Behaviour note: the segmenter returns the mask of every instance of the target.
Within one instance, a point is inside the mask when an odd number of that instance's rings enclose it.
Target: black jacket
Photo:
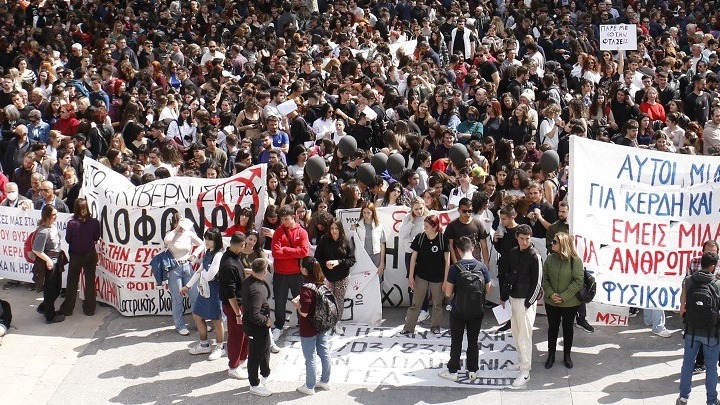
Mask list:
[[[242,290],[244,274],[244,268],[240,260],[239,256],[228,249],[224,253],[221,259],[219,268],[218,277],[220,288],[219,290],[222,303],[226,305],[230,305],[230,300],[236,298],[238,305],[242,305]]]
[[[249,334],[256,334],[268,329],[267,323],[270,319],[270,312],[268,303],[268,299],[270,295],[270,288],[264,280],[260,280],[251,275],[243,283],[242,289],[243,315],[243,330]]]
[[[315,253],[315,257],[322,269],[324,276],[328,281],[335,282],[342,280],[348,277],[350,268],[355,264],[356,260],[351,243],[347,239],[344,241],[334,241],[330,235],[324,235],[318,243]],[[326,262],[329,260],[339,260],[339,265],[332,269],[327,269]]]
[[[541,286],[542,278],[542,260],[539,254],[533,246],[525,250],[520,250],[518,246],[510,252],[510,264],[509,271],[504,288],[501,288],[501,300],[506,301],[509,297],[516,298],[524,298],[526,308],[528,308],[537,301],[542,290]]]

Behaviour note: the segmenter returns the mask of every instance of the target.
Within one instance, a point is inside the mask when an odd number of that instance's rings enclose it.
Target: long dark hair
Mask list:
[[[325,278],[323,274],[322,269],[320,265],[315,258],[310,256],[307,256],[301,259],[301,267],[307,270],[307,274],[306,279],[311,282],[315,284],[320,285],[324,284]]]
[[[264,244],[264,238],[260,235],[258,231],[254,229],[250,229],[245,232],[245,242],[247,245],[247,239],[251,236],[255,236],[256,238],[256,242],[254,246],[253,247],[253,251],[259,256],[261,256],[262,252],[262,248]]]
[[[85,222],[91,218],[90,210],[87,202],[85,198],[79,198],[75,200],[73,211],[73,218],[82,222]]]
[[[41,211],[41,218],[38,225],[49,226],[52,220],[53,214],[53,213],[57,211],[57,210],[54,205],[52,205],[48,204],[43,207]]]
[[[212,250],[212,254],[215,254],[222,250],[223,246],[222,235],[218,228],[212,227],[207,230],[204,235],[204,239],[207,240],[213,241],[214,245]]]

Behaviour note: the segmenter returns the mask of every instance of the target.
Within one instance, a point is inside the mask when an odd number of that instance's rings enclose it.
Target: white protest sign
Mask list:
[[[33,264],[27,262],[24,256],[24,243],[37,228],[37,223],[40,218],[41,210],[25,210],[18,208],[0,207],[0,277],[7,279],[28,282],[32,282],[32,272]],[[56,225],[60,234],[61,248],[67,252],[67,244],[65,240],[65,232],[68,221],[72,218],[71,214],[58,213]],[[63,281],[67,276],[67,271],[63,275]]]
[[[93,214],[101,223],[101,239],[98,245],[99,260],[96,283],[98,300],[116,307],[120,313],[126,316],[160,314],[169,314],[171,310],[171,299],[169,291],[156,285],[149,263],[154,256],[165,249],[163,238],[170,230],[170,221],[176,212],[192,221],[195,232],[201,237],[209,227],[218,227],[221,232],[232,226],[242,208],[252,207],[256,225],[260,226],[267,203],[266,176],[266,164],[254,166],[230,178],[213,179],[178,177],[158,180],[136,187],[123,176],[92,159],[84,158],[83,194],[87,198]],[[190,304],[186,298],[186,310]]]
[[[637,26],[634,24],[612,24],[610,25],[600,25],[599,38],[601,50],[629,50],[633,51],[637,50]]]
[[[569,195],[571,232],[574,236],[578,252],[588,270],[593,271],[597,282],[596,301],[615,305],[654,309],[679,310],[681,285],[691,260],[700,254],[704,241],[711,239],[717,240],[720,236],[720,215],[716,193],[720,176],[720,159],[716,157],[683,155],[621,146],[572,136],[570,148],[571,161]]]
[[[409,336],[397,335],[401,328],[348,326],[344,326],[344,336],[330,335],[330,346],[332,369],[329,383],[404,386],[411,386],[498,389],[508,387],[517,375],[517,371],[510,371],[511,366],[518,363],[517,352],[511,334],[481,331],[478,339],[480,351],[478,377],[474,382],[469,381],[464,368],[458,374],[458,382],[452,382],[439,377],[439,372],[446,369],[450,354],[450,332],[446,330],[440,338],[419,327],[418,332]],[[302,353],[299,335],[296,331],[286,337],[286,344],[276,356],[280,357],[272,373],[276,381],[305,382],[305,361]],[[320,372],[320,363],[316,359],[316,369]],[[465,340],[462,347],[468,347]]]

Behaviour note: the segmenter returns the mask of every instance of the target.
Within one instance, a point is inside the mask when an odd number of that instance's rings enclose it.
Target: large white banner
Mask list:
[[[709,239],[717,240],[720,235],[720,216],[715,195],[720,177],[720,158],[669,153],[626,147],[573,136],[570,146],[571,161],[569,196],[572,232],[580,255],[587,269],[594,272],[597,282],[596,301],[615,305],[672,310],[679,309],[682,278],[686,275],[690,261],[701,253],[702,244]]]
[[[93,214],[101,223],[101,240],[98,245],[99,259],[96,283],[98,300],[114,306],[122,314],[128,316],[140,315],[169,314],[171,310],[171,298],[168,290],[156,285],[149,263],[156,254],[164,249],[163,237],[171,230],[170,221],[175,213],[190,219],[197,234],[201,237],[208,228],[216,227],[223,231],[234,224],[234,219],[243,207],[251,207],[255,215],[255,224],[261,224],[267,202],[266,177],[266,164],[254,166],[230,178],[214,179],[179,177],[158,180],[136,187],[124,177],[92,159],[85,158],[84,163],[83,192],[89,203]]]

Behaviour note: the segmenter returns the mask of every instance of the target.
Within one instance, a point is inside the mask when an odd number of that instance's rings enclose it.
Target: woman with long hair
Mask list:
[[[417,111],[410,117],[410,121],[417,125],[420,130],[421,135],[429,135],[429,128],[435,125],[436,121],[429,112],[429,104],[424,100],[419,103]]]
[[[41,217],[36,230],[32,247],[33,253],[37,256],[33,270],[34,275],[33,279],[38,285],[40,280],[43,280],[43,303],[38,307],[38,311],[44,313],[47,324],[62,322],[65,318],[64,313],[55,311],[55,302],[60,294],[63,268],[66,262],[60,245],[61,241],[57,225],[57,210],[54,205],[50,204],[44,206],[41,211]]]
[[[497,175],[497,173],[501,167],[506,167],[503,174],[507,175],[508,171],[517,167],[517,163],[514,157],[513,150],[513,140],[503,139],[496,144],[496,158],[491,168],[491,174]],[[503,179],[498,178],[499,185],[504,185],[504,176]]]
[[[653,143],[654,133],[650,117],[646,113],[642,113],[637,116],[637,121],[639,125],[638,128],[637,141],[638,145],[648,146]]]
[[[342,320],[344,307],[344,303],[348,282],[349,270],[356,262],[354,247],[345,234],[343,225],[341,221],[335,221],[330,223],[327,233],[320,238],[314,255],[320,266],[325,277],[329,282],[338,307],[338,319]],[[336,334],[343,335],[344,331],[338,324],[335,329]]]
[[[254,229],[254,215],[253,211],[251,207],[243,207],[239,213],[235,215],[233,225],[227,228],[224,234],[227,237],[232,236],[235,232],[247,233],[249,230]]]
[[[255,229],[251,229],[243,234],[244,238],[244,242],[239,253],[239,258],[243,266],[245,277],[249,276],[251,271],[251,265],[254,260],[258,258],[267,258],[267,255],[263,249],[263,244],[261,240],[261,235]]]
[[[571,236],[563,232],[558,232],[554,237],[551,247],[552,251],[543,264],[542,277],[542,285],[546,310],[548,319],[548,358],[545,364],[545,368],[550,369],[554,363],[559,329],[561,324],[563,329],[563,341],[564,363],[567,368],[573,368],[573,363],[571,357],[571,352],[573,341],[573,325],[581,301],[575,296],[583,285],[584,279],[583,263],[576,253]]]
[[[314,312],[317,300],[321,299],[317,288],[324,285],[325,279],[320,265],[314,257],[307,256],[300,260],[300,268],[305,280],[299,296],[291,301],[298,311],[301,344],[306,366],[306,382],[296,390],[307,395],[315,394],[315,388],[330,390],[329,382],[331,366],[329,338],[327,331],[321,332],[314,327],[310,319]],[[315,362],[316,352],[321,361],[322,371],[320,381],[317,382]]]
[[[442,302],[444,295],[442,291],[442,285],[450,263],[449,241],[445,239],[439,219],[436,215],[432,214],[423,219],[423,231],[415,236],[411,244],[412,252],[410,262],[408,282],[409,288],[415,292],[411,305],[408,309],[405,324],[400,334],[405,335],[414,333],[423,301],[430,290],[432,307],[431,316],[431,332],[437,336],[441,335],[440,324],[442,317]]]
[[[664,123],[666,118],[666,113],[665,108],[659,101],[659,94],[657,89],[651,86],[645,93],[643,100],[639,107],[640,111],[648,116],[652,122],[659,121]]]
[[[384,228],[379,219],[376,210],[375,204],[371,202],[363,202],[361,209],[361,215],[357,224],[353,225],[354,235],[354,242],[357,249],[364,249],[369,256],[375,267],[378,274],[382,277],[385,268],[386,236]]]
[[[222,239],[222,235],[218,229],[213,227],[208,229],[204,235],[205,252],[202,262],[202,267],[194,273],[192,277],[181,290],[181,294],[185,296],[195,283],[200,282],[199,286],[200,292],[193,306],[193,318],[199,333],[200,343],[189,349],[189,354],[193,355],[210,353],[208,359],[212,361],[220,358],[226,354],[224,339],[224,326],[222,320],[222,302],[220,298],[220,284],[217,278],[221,260],[225,251]],[[216,337],[216,345],[212,350],[208,341],[208,330],[206,322],[207,318],[212,321]]]
[[[197,235],[194,230],[192,221],[186,218],[182,218],[177,212],[172,219],[171,225],[173,229],[165,235],[164,242],[168,250],[179,265],[168,272],[168,285],[172,298],[172,310],[173,320],[176,330],[180,335],[187,336],[189,332],[183,318],[184,312],[184,295],[189,293],[191,306],[195,303],[198,293],[197,288],[191,288],[184,293],[180,292],[193,276],[194,272],[189,264],[202,254],[204,243]]]
[[[504,189],[506,190],[506,194],[516,196],[520,198],[524,198],[525,194],[524,190],[529,184],[529,179],[526,172],[518,168],[516,169],[512,169],[507,175],[507,180]]]
[[[513,117],[518,106],[518,103],[511,93],[507,92],[509,93],[504,93],[501,97],[500,101],[502,117],[507,120],[509,120]]]
[[[95,248],[95,244],[100,236],[100,225],[98,219],[92,218],[88,204],[84,198],[75,200],[73,218],[68,222],[65,238],[69,247],[69,265],[65,299],[60,308],[60,313],[66,316],[72,316],[77,297],[77,292],[81,271],[84,276],[84,290],[83,313],[88,316],[94,315],[96,307],[95,274],[98,258]]]
[[[405,253],[404,258],[406,269],[406,273],[409,280],[409,274],[412,255],[413,252],[411,246],[413,241],[417,235],[423,232],[423,222],[430,214],[424,199],[420,197],[415,197],[410,204],[410,213],[406,214],[401,223],[399,231],[399,242]],[[421,311],[418,319],[422,324],[429,316],[427,298],[423,300]],[[412,302],[413,298],[413,290],[409,288],[410,301]]]
[[[381,207],[393,206],[408,206],[409,204],[406,197],[401,182],[395,182],[388,186],[388,187],[383,198],[377,202]]]
[[[77,131],[80,124],[78,120],[75,116],[75,108],[73,104],[65,104],[60,107],[60,117],[53,128],[61,132],[62,135],[72,137]]]
[[[266,209],[260,231],[264,239],[264,249],[269,250],[273,236],[275,231],[280,225],[280,221],[278,215],[278,206],[273,205],[269,205]]]
[[[235,123],[235,126],[238,130],[238,138],[249,138],[255,141],[259,138],[261,133],[265,128],[263,111],[254,97],[245,102],[244,109],[238,113]]]
[[[524,139],[529,136],[534,136],[536,129],[533,124],[529,112],[529,106],[522,104],[517,106],[512,116],[508,121],[505,138],[511,140],[516,145],[521,145],[524,143]]]
[[[336,208],[341,209],[358,208],[362,205],[363,201],[362,196],[362,192],[357,184],[350,184],[342,191],[339,206]]]
[[[546,145],[550,146],[554,150],[558,150],[560,135],[565,124],[560,117],[561,110],[557,104],[549,104],[543,111],[543,116],[545,117],[542,121],[538,130],[539,146]],[[515,142],[516,146],[523,144],[523,141]]]

